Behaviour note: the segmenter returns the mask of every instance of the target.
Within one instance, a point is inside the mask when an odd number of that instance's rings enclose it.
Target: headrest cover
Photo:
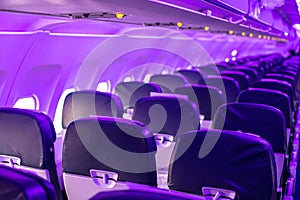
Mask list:
[[[201,114],[205,116],[205,120],[211,120],[213,117],[215,112],[219,106],[225,103],[224,97],[222,91],[216,88],[216,87],[200,85],[192,85],[188,86],[185,86],[179,87],[175,89],[175,93],[185,95],[187,95],[189,100],[197,104],[199,109],[200,113]]]
[[[267,140],[271,145],[275,153],[286,153],[286,125],[284,117],[281,111],[276,108],[270,106],[258,104],[250,103],[229,103],[219,107],[215,114],[212,127],[216,129],[231,130],[237,131],[238,130],[244,132],[256,134]]]
[[[84,118],[92,116],[104,116],[123,117],[123,106],[121,101],[119,97],[115,95],[109,93],[87,90],[83,91],[76,91],[67,95],[64,104],[62,118],[62,124],[64,129],[73,121],[77,119]]]
[[[174,136],[191,130],[195,130],[199,128],[199,115],[198,106],[194,103],[185,99],[173,97],[157,96],[141,98],[136,104],[134,110],[133,114],[132,119],[139,121],[143,123],[150,128],[153,133],[160,133],[169,134]]]
[[[123,105],[125,109],[129,108],[133,108],[138,99],[145,97],[149,97],[151,92],[160,93],[161,91],[160,87],[157,85],[153,83],[147,83],[139,82],[135,81],[137,82],[121,82],[116,85],[115,90],[115,94],[121,98]]]
[[[176,143],[171,159],[171,165],[169,169],[168,180],[168,185],[171,190],[177,190],[191,193],[202,194],[201,187],[213,187],[236,191],[237,195],[236,199],[243,200],[263,200],[267,199],[272,200],[276,199],[276,166],[273,152],[271,147],[268,142],[261,138],[252,135],[244,134],[237,132],[221,130],[202,130],[189,132],[181,136]]]
[[[116,172],[119,174],[119,181],[127,181],[156,186],[157,184],[155,156],[156,150],[156,145],[153,137],[149,129],[140,123],[135,121],[118,118],[99,117],[95,118],[89,118],[76,120],[69,125],[66,132],[63,149],[63,172],[90,176],[90,169],[95,169]]]

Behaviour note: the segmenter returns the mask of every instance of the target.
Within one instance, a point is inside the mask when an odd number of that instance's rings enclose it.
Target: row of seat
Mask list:
[[[211,117],[213,121],[211,129],[205,130],[201,129],[199,113],[200,106],[184,98],[165,96],[151,96],[151,92],[155,93],[160,92],[156,84],[142,84],[147,86],[153,85],[155,89],[142,98],[132,95],[126,98],[135,103],[128,110],[133,108],[132,119],[137,120],[120,119],[125,111],[121,100],[117,95],[92,91],[80,91],[72,93],[66,97],[63,113],[63,126],[66,130],[64,137],[62,155],[65,188],[70,199],[85,199],[94,195],[97,191],[101,191],[116,187],[117,177],[119,181],[117,185],[119,189],[130,188],[124,181],[156,186],[160,175],[157,171],[163,171],[167,166],[168,188],[176,190],[198,194],[216,193],[217,189],[201,187],[206,186],[219,188],[224,187],[219,194],[232,196],[234,192],[238,199],[272,199],[276,198],[277,178],[275,163],[275,156],[273,152],[289,155],[288,146],[295,137],[294,133],[289,137],[285,137],[285,129],[288,125],[296,130],[297,120],[297,105],[293,101],[295,115],[291,116],[291,123],[285,122],[291,109],[285,105],[292,105],[289,97],[292,93],[282,95],[269,91],[278,103],[273,102],[272,106],[276,105],[280,111],[272,107],[242,103],[232,103],[216,107]],[[53,168],[54,151],[55,132],[48,117],[40,113],[8,108],[2,108],[0,112],[3,116],[0,121],[3,127],[12,127],[5,137],[0,154],[8,155],[2,157],[3,162],[15,164],[24,168],[46,169],[52,182],[59,192],[59,188],[56,173]],[[239,101],[252,101],[253,93],[261,93],[264,89],[250,89],[242,92],[238,97]],[[259,103],[267,104],[269,95],[254,101],[264,101]],[[241,134],[240,131],[258,134],[263,138],[249,134]],[[212,87],[195,85],[194,87],[218,89]],[[62,148],[57,145],[55,150],[57,154]],[[294,84],[295,98],[297,93],[297,84]],[[191,86],[179,86],[175,91],[185,87],[191,88]],[[289,164],[289,159],[285,159],[284,166]],[[35,148],[31,148],[31,144],[40,144]],[[78,191],[78,187],[84,187],[83,191]],[[134,94],[143,93],[142,89]],[[112,116],[112,118],[98,116]],[[27,132],[32,133],[29,138]],[[57,198],[61,198],[58,191]],[[196,195],[192,198],[201,198]],[[214,130],[218,128],[227,130]],[[46,171],[44,177],[48,178]]]

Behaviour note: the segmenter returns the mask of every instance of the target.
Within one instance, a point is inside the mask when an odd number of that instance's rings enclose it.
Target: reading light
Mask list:
[[[293,26],[296,30],[300,30],[300,24],[294,24]]]
[[[227,63],[231,60],[229,58],[225,58],[225,62]]]
[[[118,12],[114,15],[116,15],[116,18],[121,19],[125,16],[125,14],[120,12]]]
[[[253,37],[253,34],[251,33],[250,32],[249,37]]]
[[[263,39],[267,39],[267,36],[265,35],[264,34]]]
[[[237,55],[238,51],[236,50],[232,50],[231,55],[231,56],[235,57]]]
[[[177,22],[177,26],[180,27],[184,26],[183,25],[183,23],[181,22]]]
[[[288,32],[284,32],[284,36],[288,36],[290,34]]]
[[[241,35],[244,36],[247,34],[244,32],[242,32]]]
[[[258,35],[258,38],[261,39],[262,37],[262,35]]]
[[[228,34],[229,33],[231,36],[233,34],[233,30],[229,30]]]
[[[208,31],[209,29],[208,25],[207,27],[206,25],[204,28],[205,31]]]

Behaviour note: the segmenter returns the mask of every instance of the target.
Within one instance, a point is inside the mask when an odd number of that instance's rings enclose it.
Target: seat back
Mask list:
[[[128,108],[133,108],[137,100],[144,97],[149,97],[151,93],[151,92],[160,93],[161,91],[160,87],[157,85],[153,83],[146,83],[140,82],[134,81],[136,82],[121,82],[117,84],[115,88],[114,93],[121,98],[124,108],[125,112]]]
[[[155,142],[150,130],[142,124],[138,122],[126,119],[106,117],[95,117],[76,120],[69,125],[66,132],[63,149],[63,172],[65,188],[69,199],[80,196],[81,197],[87,199],[101,190],[114,187],[116,183],[122,183],[126,181],[155,186],[157,185],[156,166],[155,158],[156,148]],[[86,193],[90,196],[82,196]],[[78,191],[78,187],[83,189]]]
[[[193,131],[182,135],[178,140],[175,146],[175,149],[172,155],[172,164],[169,169],[168,185],[171,190],[177,190],[191,193],[202,194],[202,187],[222,188],[228,190],[232,190],[236,192],[236,199],[243,200],[276,200],[276,172],[274,156],[272,149],[267,141],[256,136],[232,131],[222,130],[201,130],[199,131]],[[212,144],[215,144],[211,150],[208,146]]]
[[[190,130],[194,130],[199,128],[199,111],[197,105],[185,99],[173,97],[161,96],[154,96],[140,99],[136,104],[134,110],[133,114],[132,119],[139,121],[143,123],[151,129],[152,133],[161,133],[168,134],[174,136],[178,134],[183,133]]]
[[[143,98],[136,103],[133,114],[132,119],[139,121],[143,123],[150,128],[155,137],[158,149],[156,156],[157,166],[159,174],[166,174],[169,166],[171,153],[172,153],[177,137],[182,133],[192,130],[196,130],[200,128],[200,123],[198,107],[196,104],[188,100],[174,97],[158,96],[151,97]],[[162,184],[159,186],[163,186],[167,182],[160,178]]]
[[[177,87],[185,85],[185,84],[189,82],[181,75],[179,74],[155,74],[157,75],[152,75],[149,82],[158,84],[161,88],[163,93],[173,93],[175,89]]]
[[[197,70],[181,69],[176,72],[184,76],[190,84],[198,84],[201,79],[202,81],[204,75],[200,73],[201,72]]]
[[[175,93],[185,95],[187,95],[189,99],[198,105],[198,108],[200,112],[200,114],[204,115],[204,119],[207,120],[212,120],[213,117],[215,112],[219,106],[225,103],[225,99],[221,90],[217,89],[216,87],[200,85],[192,85],[190,86],[185,86],[179,87],[175,89]]]
[[[223,76],[232,78],[238,82],[239,86],[241,91],[244,90],[248,89],[250,84],[249,81],[249,76],[242,72],[235,71],[231,71],[227,70],[228,71],[224,71],[220,74]]]
[[[42,199],[47,200],[52,200],[56,199],[56,195],[55,190],[52,184],[48,181],[31,173],[25,172],[21,170],[3,165],[0,165],[0,199],[13,200],[17,199],[21,200],[38,200]]]
[[[285,119],[281,111],[271,106],[259,104],[251,103],[228,103],[230,104],[225,104],[219,107],[215,114],[213,121],[213,128],[218,129],[240,131],[244,132],[253,133],[259,135],[270,143],[275,153],[281,153],[285,154],[287,145],[286,142],[286,126]]]
[[[239,95],[238,99],[236,100],[239,102],[245,102],[263,104],[267,105],[272,106],[279,109],[283,114],[285,118],[287,128],[291,128],[292,126],[292,118],[290,101],[288,96],[284,93],[278,91],[266,89],[256,88],[249,88],[249,90],[242,91]]]
[[[262,79],[259,81],[254,83],[251,87],[256,88],[262,88],[274,90],[280,91],[288,95],[289,96],[292,108],[292,110],[295,110],[294,105],[294,92],[292,86],[288,83],[287,82],[274,79],[270,79],[266,78],[267,79]]]
[[[204,85],[213,86],[217,88],[222,91],[226,98],[225,101],[228,102],[232,102],[236,101],[236,99],[240,91],[239,87],[238,82],[233,79],[234,78],[215,76],[210,76],[204,79],[205,80],[200,81],[200,84]]]
[[[198,67],[198,69],[199,71],[207,76],[214,75],[218,75],[220,74],[219,69],[215,66],[205,66],[201,67]]]
[[[56,133],[51,119],[45,114],[33,111],[13,108],[1,108],[0,111],[0,150],[1,160],[8,163],[12,162],[23,167],[32,172],[39,174],[40,171],[43,171],[41,175],[42,176],[50,181],[54,185],[57,192],[57,198],[60,198],[60,189],[57,174],[54,153],[54,143],[56,139]],[[20,163],[15,163],[18,159]]]
[[[245,67],[238,67],[230,69],[230,71],[237,71],[242,72],[248,75],[249,77],[250,86],[259,79],[258,75],[256,70],[251,68]]]
[[[95,91],[89,90],[85,90],[83,91],[76,91],[67,95],[64,103],[62,117],[62,125],[65,130],[69,124],[73,121],[77,119],[84,118],[92,116],[106,116],[123,117],[123,106],[120,98],[113,94]]]

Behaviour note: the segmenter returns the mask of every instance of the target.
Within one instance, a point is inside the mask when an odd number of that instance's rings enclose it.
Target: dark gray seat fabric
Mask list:
[[[238,82],[239,86],[241,91],[244,90],[248,89],[250,84],[249,81],[249,76],[242,72],[234,71],[224,71],[220,74],[223,76],[232,78]]]
[[[153,83],[147,83],[135,81],[133,82],[121,82],[116,85],[114,93],[121,98],[124,108],[125,112],[127,108],[133,108],[137,100],[141,98],[150,96],[151,92],[157,93],[161,93],[161,88],[157,85]]]
[[[292,128],[292,118],[290,100],[287,94],[274,90],[265,89],[259,88],[249,88],[249,90],[242,91],[239,96],[237,101],[240,102],[258,103],[267,105],[272,106],[279,109],[283,114],[285,118],[287,128]]]
[[[179,74],[155,74],[157,75],[152,75],[149,82],[158,84],[161,88],[163,93],[173,93],[174,91],[177,87],[185,85],[185,84],[189,82],[181,75]]]
[[[5,155],[17,157],[21,159],[21,165],[22,165],[39,169],[45,169],[49,171],[51,183],[54,185],[57,192],[57,198],[60,198],[60,192],[54,155],[54,143],[56,139],[56,133],[51,119],[45,114],[33,111],[13,108],[0,108],[0,155]]]
[[[84,90],[82,91],[76,91],[67,95],[64,104],[63,108],[62,121],[62,125],[64,129],[73,121],[77,119],[84,118],[92,116],[104,116],[123,117],[123,106],[120,98],[113,94],[101,92],[90,90]]]
[[[198,84],[200,80],[202,80],[204,77],[204,75],[200,73],[200,71],[193,69],[195,70],[190,69],[192,70],[186,69],[181,69],[176,72],[182,75],[187,79],[190,84]]]
[[[294,105],[294,95],[295,97],[294,91],[291,85],[288,83],[287,82],[274,79],[270,79],[266,78],[268,79],[262,79],[259,81],[254,83],[251,87],[256,88],[262,88],[274,90],[280,91],[288,95],[289,96],[292,108],[293,111],[297,110],[296,109]]]
[[[220,75],[220,73],[219,69],[215,66],[204,66],[202,67],[198,67],[198,69],[199,71],[207,76],[214,75]]]
[[[185,86],[179,87],[175,89],[175,93],[185,95],[187,95],[189,99],[198,105],[198,108],[201,114],[205,116],[205,120],[211,120],[213,117],[215,112],[219,106],[225,103],[225,100],[224,95],[221,90],[217,89],[216,87],[200,85],[192,85],[188,86]]]
[[[52,184],[48,181],[44,180],[44,179],[33,174],[24,172],[20,170],[10,167],[2,165],[0,165],[0,199],[11,200],[55,200],[56,198],[56,193],[54,188]]]
[[[90,176],[90,169],[103,170],[119,173],[119,181],[127,181],[155,186],[157,185],[156,166],[155,158],[156,148],[155,140],[149,128],[138,122],[126,119],[106,117],[98,117],[96,118],[89,118],[76,120],[69,125],[67,129],[63,147],[63,172],[87,176]]]
[[[288,75],[278,74],[273,73],[275,74],[273,74],[269,73],[264,76],[267,78],[276,79],[278,80],[285,81],[292,85],[294,91],[296,91],[296,81],[293,79],[294,78]]]
[[[143,98],[138,101],[135,106],[134,111],[132,118],[134,120],[140,121],[150,128],[153,133],[159,133],[168,134],[176,136],[187,131],[194,130],[198,129],[200,126],[198,106],[196,104],[184,99],[173,97],[158,96],[149,97]]]
[[[284,116],[280,110],[271,106],[259,104],[251,103],[229,103],[223,105],[219,107],[215,114],[212,127],[216,129],[231,130],[252,133],[259,135],[270,143],[275,153],[281,153],[285,154],[287,149],[286,138],[286,124]]]
[[[276,167],[273,150],[269,143],[265,140],[259,137],[247,134],[225,130],[201,130],[188,132],[182,135],[178,140],[175,146],[171,159],[171,165],[169,169],[168,185],[171,190],[176,190],[198,194],[202,194],[202,187],[208,187],[221,188],[237,192],[236,199],[241,200],[276,200]]]
[[[238,67],[230,69],[230,71],[237,71],[242,72],[248,75],[249,77],[250,86],[255,82],[259,80],[259,78],[256,70],[248,67]]]
[[[225,97],[226,97],[225,101],[228,102],[232,102],[236,101],[236,99],[240,91],[240,89],[237,81],[236,81],[232,78],[227,77],[215,76],[210,76],[200,81],[199,84],[204,85],[213,86],[217,88],[222,91]]]

